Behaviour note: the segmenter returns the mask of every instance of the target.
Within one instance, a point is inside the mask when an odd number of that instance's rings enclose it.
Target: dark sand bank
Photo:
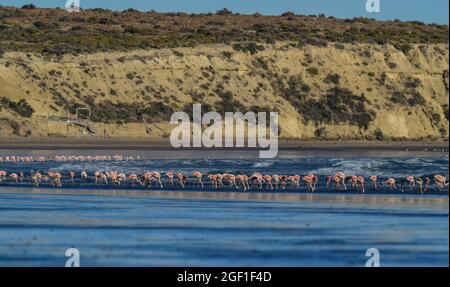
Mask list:
[[[60,150],[64,149],[97,150],[121,149],[136,150],[173,149],[170,143],[167,139],[150,139],[146,140],[124,139],[101,139],[89,138],[83,139],[61,138],[44,139],[40,138],[20,138],[16,139],[0,139],[0,149],[22,149],[45,150]],[[310,149],[368,149],[391,150],[397,150],[444,151],[448,152],[449,142],[445,141],[363,141],[296,141],[280,140],[278,148],[287,150]],[[251,150],[251,148],[244,148],[243,150]],[[202,149],[200,148],[189,148],[192,149]]]

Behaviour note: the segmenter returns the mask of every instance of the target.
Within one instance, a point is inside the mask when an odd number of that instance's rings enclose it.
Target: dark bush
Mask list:
[[[324,82],[328,84],[332,83],[336,85],[338,85],[340,81],[340,75],[336,74],[328,74],[324,80]]]
[[[319,70],[315,67],[310,67],[305,70],[311,75],[315,76],[319,74]]]
[[[264,46],[257,44],[253,42],[250,42],[246,43],[237,43],[233,45],[233,49],[240,52],[249,53],[252,55],[258,53],[256,52],[262,51],[264,50]]]
[[[36,9],[36,6],[33,4],[27,4],[25,5],[24,5],[20,8],[23,9]]]
[[[14,102],[5,97],[2,97],[0,101],[0,107],[2,106],[6,109],[11,110],[15,112],[21,116],[21,117],[30,118],[34,112],[34,109],[29,105],[25,99],[22,99],[17,102]]]

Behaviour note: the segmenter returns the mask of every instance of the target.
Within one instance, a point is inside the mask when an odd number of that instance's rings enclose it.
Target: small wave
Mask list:
[[[271,166],[275,163],[272,161],[265,161],[263,162],[258,162],[253,164],[252,167],[255,168],[262,168]]]

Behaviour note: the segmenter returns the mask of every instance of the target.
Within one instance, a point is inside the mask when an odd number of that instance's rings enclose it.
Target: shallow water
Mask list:
[[[81,251],[81,266],[364,266],[366,260],[365,253],[368,248],[377,248],[380,252],[382,266],[449,266],[448,189],[442,191],[432,190],[435,195],[417,195],[417,189],[406,190],[407,194],[385,190],[367,190],[378,194],[357,195],[355,190],[338,194],[306,194],[303,186],[300,193],[291,191],[265,192],[212,192],[208,187],[201,193],[190,187],[182,192],[176,187],[169,191],[131,190],[121,190],[101,185],[76,184],[76,190],[66,180],[63,190],[45,188],[37,189],[6,183],[0,184],[0,266],[65,266],[65,250],[74,246]],[[124,155],[142,156],[140,161],[9,164],[0,162],[0,170],[11,172],[38,170],[44,172],[51,170],[63,172],[87,170],[91,174],[97,170],[141,173],[148,170],[166,171],[170,169],[187,173],[197,170],[207,173],[211,172],[250,173],[257,171],[264,173],[295,174],[317,173],[320,179],[319,192],[324,192],[323,177],[339,171],[366,176],[376,174],[381,178],[390,177],[403,178],[408,175],[424,177],[439,174],[448,175],[448,154],[425,153],[418,157],[408,152],[347,152],[338,156],[329,152],[309,153],[283,152],[276,160],[260,160],[237,154],[190,152],[179,155],[150,155],[141,151],[116,151]],[[42,155],[42,151],[23,151],[22,155]],[[16,152],[0,151],[4,154],[21,154]],[[61,152],[48,152],[50,156]]]
[[[73,246],[80,250],[82,266],[364,266],[366,260],[365,251],[369,248],[377,248],[380,252],[382,266],[448,266],[448,197],[431,196],[416,198],[395,196],[353,195],[249,195],[226,193],[222,194],[214,193],[208,194],[184,193],[110,194],[106,191],[96,191],[104,195],[91,195],[91,191],[74,191],[68,194],[59,194],[55,191],[45,194],[16,190],[1,190],[0,198],[0,266],[65,266],[65,250]]]

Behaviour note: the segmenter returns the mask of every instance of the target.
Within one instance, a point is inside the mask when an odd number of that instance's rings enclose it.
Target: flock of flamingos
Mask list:
[[[75,171],[70,171],[65,174],[53,171],[49,171],[45,174],[38,171],[30,171],[28,178],[23,172],[11,173],[0,170],[0,184],[7,182],[17,183],[29,182],[38,187],[44,182],[56,187],[62,187],[64,181],[74,184],[76,180],[87,183],[121,186],[125,185],[138,186],[151,188],[154,184],[156,188],[175,187],[184,188],[189,185],[203,189],[205,183],[209,184],[211,188],[220,189],[227,186],[232,189],[247,191],[261,189],[274,190],[290,188],[299,190],[303,181],[308,192],[315,192],[319,179],[318,174],[312,173],[303,176],[299,175],[264,174],[256,172],[250,175],[223,173],[210,174],[206,175],[199,171],[195,171],[190,174],[186,174],[181,172],[167,171],[163,173],[156,171],[149,171],[142,174],[131,173],[127,174],[115,171],[102,172],[98,171],[90,174],[85,170],[77,174]],[[432,179],[428,177],[423,178],[410,176],[401,179],[391,178],[380,180],[375,174],[368,178],[371,188],[376,189],[401,190],[402,193],[407,189],[415,189],[422,194],[431,189],[448,190],[449,184],[446,177],[441,175],[434,175]],[[117,161],[132,160],[135,158],[119,155],[112,156],[56,156],[52,158],[40,157],[36,158],[12,156],[6,157],[0,157],[0,163],[22,163],[45,162],[51,161],[58,162]],[[366,186],[366,180],[364,176],[353,175],[349,176],[340,171],[324,178],[328,192],[334,185],[334,190],[355,190],[364,193]],[[208,182],[204,182],[207,177]]]

